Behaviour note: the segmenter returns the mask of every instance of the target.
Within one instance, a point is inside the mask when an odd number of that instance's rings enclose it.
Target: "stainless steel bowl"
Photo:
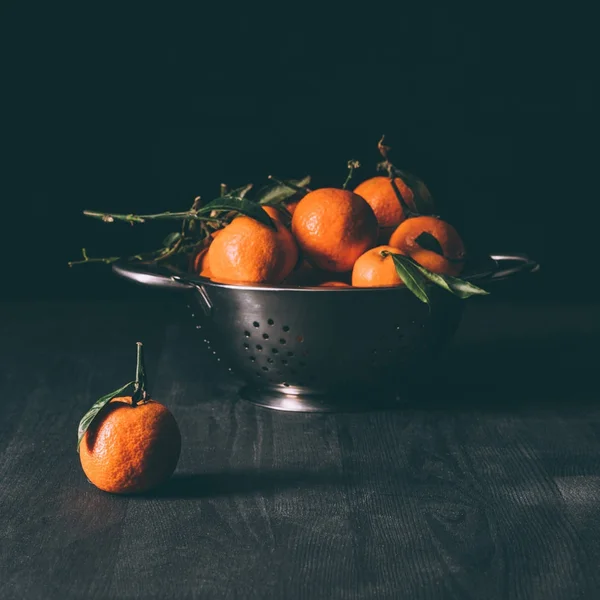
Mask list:
[[[364,407],[400,399],[407,381],[415,381],[432,371],[432,364],[451,340],[460,322],[465,302],[432,285],[430,306],[423,304],[407,288],[308,288],[262,285],[229,285],[155,266],[118,262],[112,268],[119,275],[143,284],[190,292],[200,343],[204,340],[224,365],[246,383],[240,391],[241,397],[262,406],[290,411],[335,411]],[[489,268],[463,277],[482,285],[523,272],[532,272],[539,268],[537,263],[522,255],[495,255],[490,257]]]

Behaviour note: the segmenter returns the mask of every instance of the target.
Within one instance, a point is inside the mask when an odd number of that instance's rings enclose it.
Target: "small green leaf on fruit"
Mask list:
[[[80,422],[78,428],[78,434],[77,451],[79,452],[80,444],[85,433],[103,408],[109,402],[113,399],[120,396],[129,388],[134,385],[135,381],[130,381],[130,382],[118,389],[104,396],[97,400],[87,413],[83,417]]]
[[[418,271],[426,278],[430,281],[461,299],[465,299],[474,295],[490,295],[487,291],[459,278],[445,274],[434,273],[425,268],[409,257],[403,256],[402,260],[411,262]]]
[[[440,256],[444,256],[442,247],[437,239],[431,234],[425,231],[418,236],[415,240],[420,247],[426,250],[432,251],[440,255]]]
[[[419,271],[409,262],[404,260],[406,257],[402,255],[392,253],[391,255],[398,275],[407,287],[418,299],[427,304],[430,302],[429,296],[427,295],[426,288],[427,281]]]

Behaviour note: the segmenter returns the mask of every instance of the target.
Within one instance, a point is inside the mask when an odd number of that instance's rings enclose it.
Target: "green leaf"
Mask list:
[[[269,216],[260,205],[253,201],[242,198],[233,198],[228,195],[212,201],[203,207],[198,211],[198,215],[208,215],[213,211],[227,211],[225,212],[235,211],[252,218],[273,229],[277,228]]]
[[[424,230],[415,240],[420,247],[426,250],[432,251],[440,255],[440,256],[444,256],[442,247],[437,239],[432,235]]]
[[[418,270],[423,276],[433,283],[460,298],[465,299],[473,295],[490,295],[487,291],[459,278],[444,274],[440,274],[434,273],[425,268],[409,257],[401,255],[394,255],[400,261],[406,264],[412,263],[413,268]]]
[[[264,205],[276,205],[281,203],[298,193],[292,186],[301,187],[307,187],[311,181],[311,176],[307,176],[299,180],[286,180],[293,186],[285,185],[285,181],[280,183],[274,181],[260,189],[255,197],[255,200]]]
[[[408,257],[398,254],[390,253],[392,257],[396,270],[397,274],[407,287],[418,299],[427,304],[429,304],[430,300],[426,292],[426,287],[427,281],[419,271],[414,266],[411,262],[403,260]]]
[[[78,429],[78,434],[77,451],[79,452],[80,443],[85,433],[104,406],[114,398],[122,395],[130,386],[134,385],[135,381],[131,381],[120,388],[96,401],[89,411],[84,415],[79,424]]]
[[[182,236],[183,235],[179,232],[172,232],[164,238],[163,243],[164,247],[171,248]]]

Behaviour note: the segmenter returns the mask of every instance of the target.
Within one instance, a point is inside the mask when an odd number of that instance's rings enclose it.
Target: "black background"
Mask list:
[[[2,91],[1,132],[1,222],[5,280],[3,297],[32,298],[97,297],[134,294],[145,298],[146,291],[117,280],[103,265],[67,266],[84,245],[92,256],[124,254],[153,248],[167,230],[163,224],[129,225],[95,222],[81,215],[85,208],[117,212],[144,212],[186,209],[196,195],[213,198],[222,180],[232,185],[263,181],[270,172],[285,178],[312,174],[314,185],[341,185],[348,158],[358,158],[363,165],[358,177],[369,177],[378,158],[376,143],[383,132],[395,150],[395,162],[426,179],[444,216],[455,223],[471,247],[492,252],[525,251],[543,263],[537,291],[557,295],[574,293],[565,276],[577,283],[577,294],[593,293],[586,275],[594,263],[593,111],[592,18],[572,7],[470,4],[367,6],[316,12],[298,8],[286,12],[251,6],[196,7],[112,6],[102,3],[13,3],[3,4],[1,16]]]

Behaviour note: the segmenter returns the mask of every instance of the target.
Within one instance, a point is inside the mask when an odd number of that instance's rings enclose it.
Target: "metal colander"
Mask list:
[[[423,304],[407,288],[305,288],[286,286],[224,284],[154,266],[120,262],[113,265],[114,272],[140,283],[191,292],[190,307],[196,323],[200,343],[205,343],[227,368],[246,383],[240,391],[241,397],[263,406],[285,410],[306,411],[339,410],[378,402],[384,397],[393,401],[400,397],[402,386],[425,375],[453,336],[459,324],[465,302],[432,285],[430,306]],[[489,269],[463,277],[480,285],[521,272],[537,270],[538,265],[523,255],[513,256],[491,256]]]

